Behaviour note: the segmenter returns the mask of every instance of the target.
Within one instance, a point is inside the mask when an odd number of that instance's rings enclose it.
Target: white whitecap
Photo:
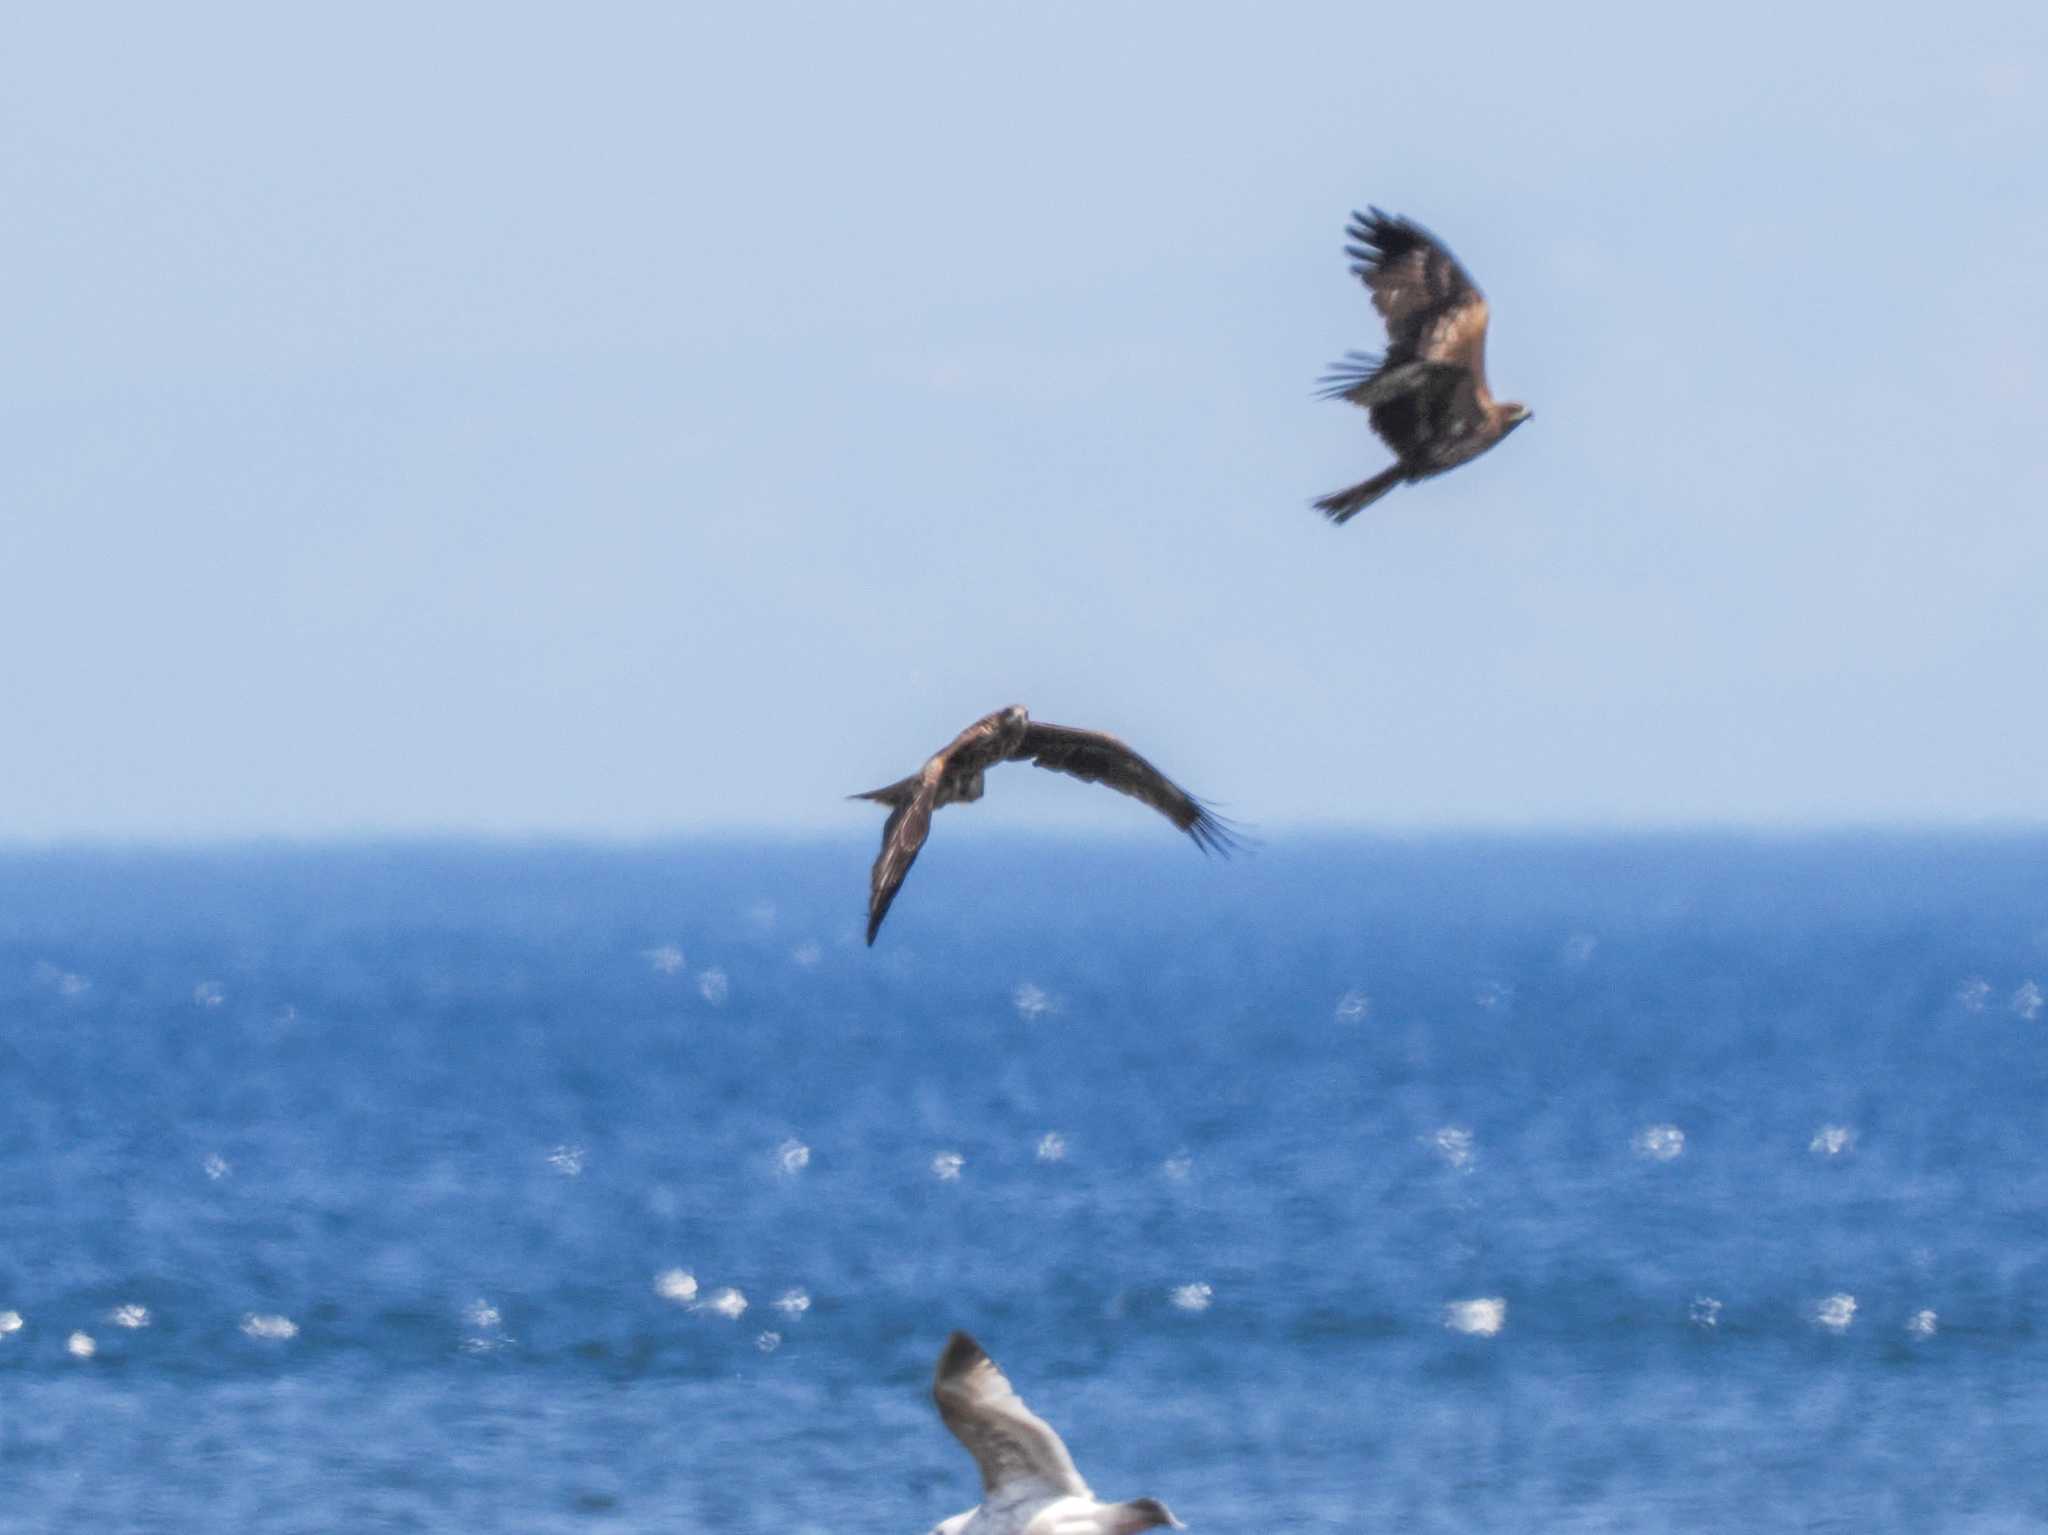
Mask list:
[[[580,1176],[584,1169],[588,1151],[584,1147],[564,1144],[553,1148],[547,1156],[547,1161],[557,1172],[566,1177]]]
[[[1184,1182],[1191,1176],[1194,1163],[1192,1155],[1183,1151],[1170,1156],[1163,1162],[1161,1170],[1166,1177],[1173,1181]]]
[[[80,1359],[90,1359],[97,1353],[97,1344],[92,1336],[82,1331],[74,1331],[68,1337],[66,1346],[69,1353],[74,1357]]]
[[[1210,1284],[1203,1282],[1192,1282],[1175,1287],[1170,1293],[1172,1304],[1183,1311],[1198,1312],[1207,1310],[1213,1302],[1214,1291]]]
[[[1345,992],[1339,999],[1335,1007],[1334,1016],[1337,1021],[1350,1024],[1362,1022],[1368,1017],[1371,1005],[1369,996],[1362,990],[1354,989]]]
[[[130,1303],[115,1307],[109,1314],[109,1322],[127,1329],[140,1329],[150,1325],[151,1315],[147,1308],[138,1304]]]
[[[2042,987],[2033,980],[2027,980],[2014,990],[2010,1000],[2011,1010],[2022,1019],[2029,1022],[2034,1021],[2041,1015],[2044,1005],[2044,995]]]
[[[478,1298],[465,1309],[464,1319],[475,1332],[461,1341],[463,1350],[471,1355],[484,1355],[503,1351],[517,1342],[502,1331],[502,1315],[497,1307],[484,1298]]]
[[[1694,1324],[1703,1328],[1713,1328],[1717,1326],[1723,1309],[1723,1302],[1713,1297],[1702,1296],[1694,1298],[1689,1309],[1689,1318]]]
[[[669,943],[642,951],[642,956],[656,973],[663,975],[675,975],[685,967],[685,954],[677,945]]]
[[[53,986],[58,996],[76,1000],[92,990],[92,983],[84,977],[59,967],[46,960],[37,960],[29,970],[29,975],[40,986]]]
[[[1854,1148],[1857,1132],[1851,1127],[1840,1125],[1825,1125],[1816,1131],[1809,1144],[1809,1150],[1818,1155],[1831,1158],[1843,1155]]]
[[[1450,1167],[1464,1170],[1472,1165],[1476,1156],[1476,1144],[1473,1132],[1465,1127],[1453,1125],[1443,1127],[1434,1132],[1428,1140],[1436,1152]]]
[[[1832,1295],[1818,1302],[1814,1309],[1814,1319],[1817,1324],[1827,1330],[1838,1333],[1846,1332],[1853,1323],[1858,1307],[1855,1297],[1845,1292]]]
[[[934,1156],[931,1163],[931,1170],[936,1177],[942,1181],[956,1181],[960,1178],[965,1162],[964,1156],[956,1151],[942,1151]]]
[[[755,1340],[756,1346],[763,1353],[773,1352],[780,1347],[783,1340],[780,1333],[773,1331],[762,1331]]]
[[[680,1268],[671,1268],[657,1275],[654,1284],[655,1293],[664,1299],[677,1304],[686,1304],[694,1300],[698,1293],[699,1286],[695,1276],[688,1271]]]
[[[782,1294],[773,1304],[779,1310],[792,1317],[801,1316],[811,1308],[812,1300],[808,1293],[800,1287],[793,1287]]]
[[[1068,1147],[1065,1137],[1057,1132],[1048,1132],[1041,1137],[1036,1146],[1036,1157],[1040,1162],[1055,1163],[1067,1159]]]
[[[1934,1336],[1938,1328],[1938,1315],[1933,1309],[1921,1309],[1913,1314],[1906,1323],[1906,1330],[1911,1336],[1924,1339]]]
[[[1059,1011],[1059,1002],[1042,988],[1033,983],[1023,982],[1016,987],[1012,995],[1013,1006],[1020,1017],[1027,1021],[1034,1021]]]
[[[280,1314],[249,1313],[244,1316],[241,1326],[242,1331],[251,1338],[268,1341],[284,1341],[297,1337],[299,1330],[298,1325],[287,1317]]]
[[[1638,1133],[1633,1142],[1636,1153],[1647,1159],[1666,1162],[1674,1160],[1684,1153],[1686,1138],[1684,1133],[1677,1125],[1659,1124],[1646,1127]]]
[[[701,972],[698,978],[698,991],[703,1000],[714,1006],[721,1006],[729,999],[730,987],[729,979],[724,969],[712,968]]]
[[[743,1293],[738,1288],[728,1287],[716,1292],[703,1303],[703,1308],[735,1321],[746,1312],[749,1303]]]
[[[777,1149],[777,1164],[782,1173],[793,1176],[809,1166],[812,1154],[810,1146],[792,1138],[783,1142]]]
[[[1444,1309],[1444,1325],[1449,1329],[1466,1335],[1490,1337],[1497,1335],[1503,1329],[1507,1312],[1507,1303],[1503,1297],[1480,1297],[1449,1303]]]
[[[91,981],[82,975],[66,971],[46,961],[39,961],[32,967],[31,976],[36,983],[54,988],[59,995],[67,999],[75,999],[85,994],[91,987]]]
[[[24,1325],[24,1319],[17,1310],[0,1310],[0,1339],[21,1331]]]

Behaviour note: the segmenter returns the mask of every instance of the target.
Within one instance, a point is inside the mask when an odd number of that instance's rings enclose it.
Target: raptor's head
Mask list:
[[[1029,728],[1029,716],[1024,706],[1012,705],[987,716],[973,728],[985,733],[985,738],[997,752],[999,760],[1016,749],[1024,739]]]

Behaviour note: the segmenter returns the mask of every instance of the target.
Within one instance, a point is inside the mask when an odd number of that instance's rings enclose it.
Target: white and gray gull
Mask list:
[[[967,1333],[953,1332],[936,1368],[932,1395],[947,1427],[973,1455],[981,1471],[984,1497],[978,1506],[939,1522],[930,1535],[1131,1535],[1156,1527],[1184,1528],[1163,1503],[1151,1497],[1109,1504],[1097,1500],[1077,1471],[1065,1444],[1050,1426],[1030,1411],[988,1354]]]

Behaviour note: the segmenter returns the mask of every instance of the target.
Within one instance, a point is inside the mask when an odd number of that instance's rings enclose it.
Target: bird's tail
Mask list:
[[[890,785],[849,796],[849,798],[875,801],[895,807],[908,803],[914,796],[921,783],[920,775],[912,775]]]
[[[1387,493],[1407,477],[1406,471],[1399,463],[1372,477],[1317,501],[1313,504],[1335,523],[1340,525]]]

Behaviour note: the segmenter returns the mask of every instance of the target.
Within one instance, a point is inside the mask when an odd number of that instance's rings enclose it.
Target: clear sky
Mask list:
[[[1184,784],[1263,828],[2048,821],[2048,8],[2041,5],[1308,5],[457,5],[20,7],[9,20],[0,81],[0,840],[436,832],[634,835],[710,828],[869,829],[877,813],[840,796],[902,776],[973,717],[1004,704],[1122,734]],[[1347,211],[1372,201],[1441,233],[1490,296],[1492,382],[1537,417],[1495,453],[1332,530],[1306,504],[1387,462],[1358,412],[1311,397],[1324,363],[1381,335],[1340,251]],[[1018,768],[995,780],[978,817],[1152,831],[1138,806]]]

